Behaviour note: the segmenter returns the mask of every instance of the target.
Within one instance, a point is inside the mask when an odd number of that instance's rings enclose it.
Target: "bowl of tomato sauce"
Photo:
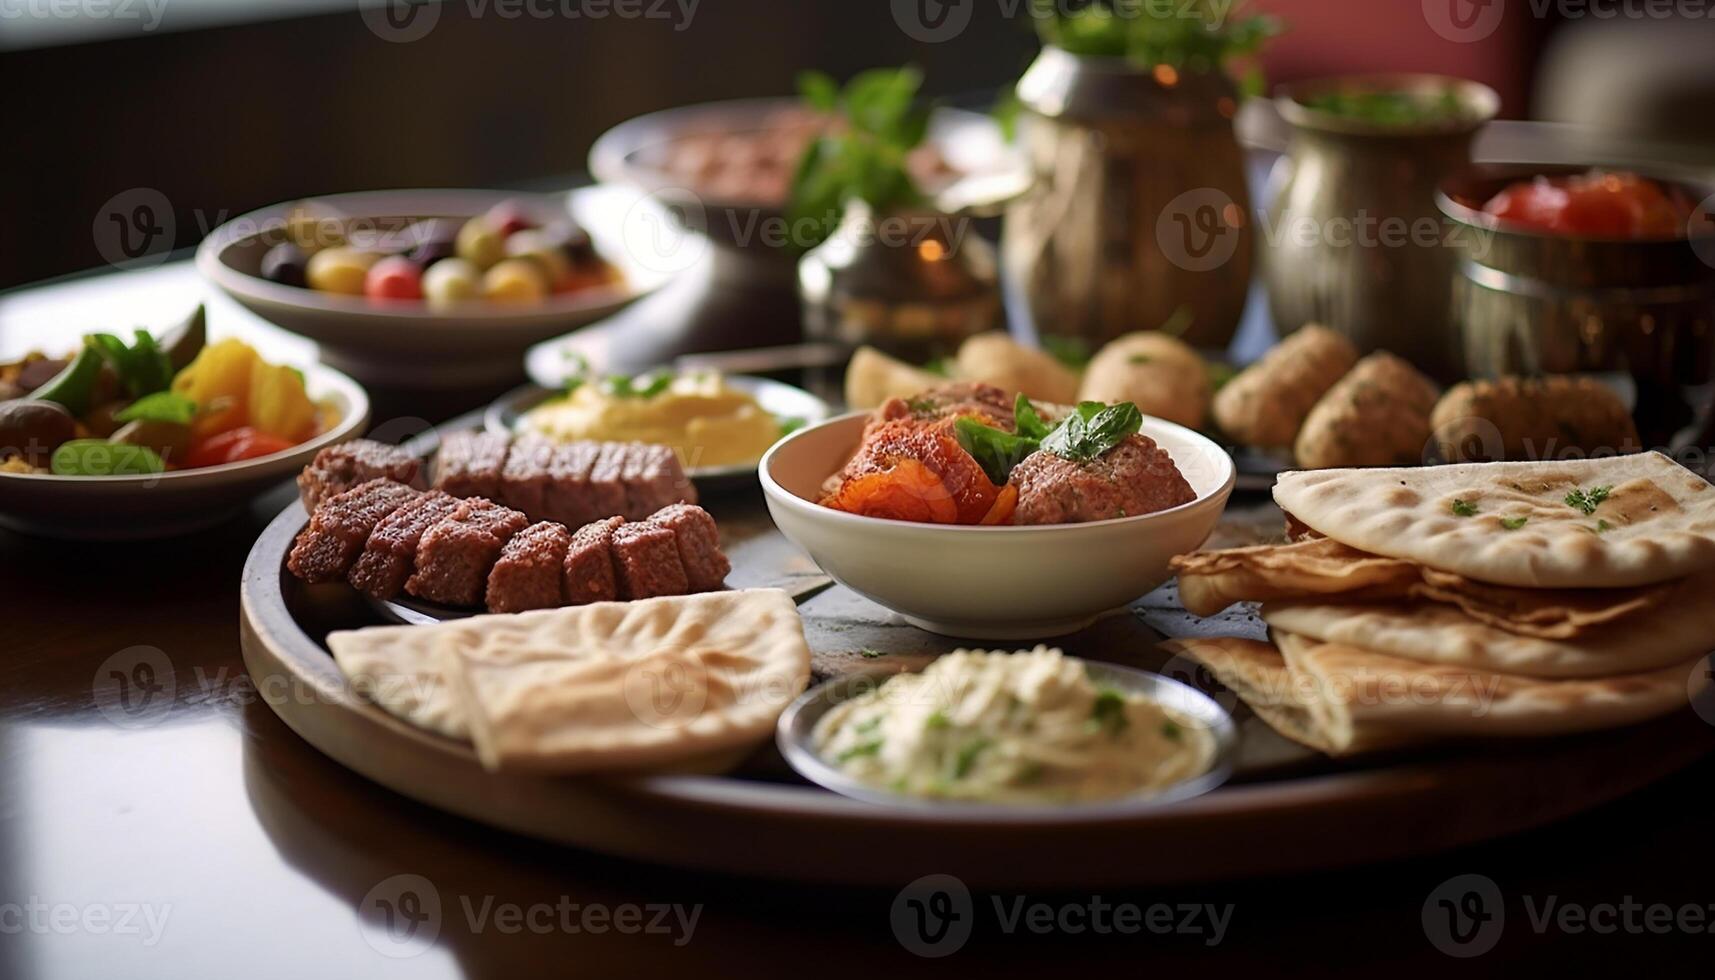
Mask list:
[[[1453,286],[1453,307],[1468,371],[1474,376],[1615,371],[1631,374],[1639,390],[1638,421],[1645,439],[1664,444],[1696,414],[1684,392],[1715,376],[1715,188],[1691,179],[1587,166],[1481,165],[1460,172],[1440,183],[1436,199],[1461,255]]]

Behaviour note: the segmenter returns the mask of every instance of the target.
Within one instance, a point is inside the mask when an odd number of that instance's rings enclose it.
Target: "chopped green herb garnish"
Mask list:
[[[1162,723],[1161,732],[1164,737],[1171,741],[1178,742],[1182,739],[1182,729],[1174,722],[1170,720]]]
[[[877,715],[860,722],[853,726],[853,730],[860,734],[868,734],[877,730],[880,726],[883,720],[881,716]]]
[[[1612,486],[1599,486],[1586,491],[1582,489],[1574,489],[1565,496],[1564,501],[1567,505],[1579,510],[1587,516],[1592,515],[1602,502],[1606,500],[1613,490]]]
[[[1515,531],[1523,527],[1527,523],[1528,517],[1508,517],[1499,519],[1501,526],[1506,530],[1511,531]]]
[[[865,647],[858,651],[859,656],[865,659],[873,659],[881,657],[885,655],[883,652],[870,648]]]
[[[952,778],[957,779],[965,778],[974,766],[978,755],[990,746],[990,741],[986,739],[977,739],[967,744],[960,749],[955,759],[953,769]]]
[[[1126,712],[1126,699],[1123,693],[1111,688],[1103,688],[1098,691],[1092,710],[1090,721],[1095,730],[1107,730],[1110,735],[1115,735],[1124,730],[1128,723]]]
[[[838,754],[835,761],[843,763],[857,757],[877,755],[881,749],[884,741],[878,738],[854,745]]]
[[[1151,363],[1153,359],[1150,355],[1144,354],[1133,354],[1128,359],[1128,363],[1134,365],[1142,365]]]
[[[922,370],[928,373],[950,378],[952,373],[950,363],[946,357],[936,357],[922,365]]]
[[[1450,510],[1455,516],[1464,517],[1471,517],[1479,511],[1475,505],[1461,498],[1455,498],[1450,505]]]
[[[1596,528],[1597,533],[1604,533],[1612,529],[1612,525],[1604,519],[1599,519]]]
[[[609,377],[602,382],[604,392],[614,397],[623,398],[639,398],[644,399],[656,397],[666,391],[673,381],[673,376],[670,372],[660,371],[635,377],[616,375]]]
[[[936,710],[929,715],[925,720],[925,730],[938,730],[945,729],[950,726],[951,722],[947,715],[942,710]]]
[[[780,434],[782,438],[805,427],[807,420],[800,417],[777,417]]]

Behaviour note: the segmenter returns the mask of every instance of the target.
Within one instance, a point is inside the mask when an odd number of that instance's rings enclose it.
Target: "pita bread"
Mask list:
[[[442,668],[441,646],[457,623],[447,623],[434,626],[390,626],[329,633],[326,641],[340,668],[356,692],[391,714],[415,726],[461,741],[469,741],[469,726],[463,707],[449,684]]]
[[[1215,551],[1201,551],[1175,557],[1170,564],[1178,576],[1181,602],[1188,611],[1199,616],[1213,616],[1236,602],[1302,598],[1321,595],[1364,596],[1379,598],[1403,596],[1421,581],[1420,565],[1410,562],[1370,555],[1327,538],[1316,538],[1285,545],[1265,545]]]
[[[472,737],[480,759],[490,769],[544,769],[562,773],[645,768],[767,739],[780,713],[808,684],[811,657],[795,605],[783,590],[760,589],[568,607],[541,618],[528,644],[553,644],[566,653],[559,657],[518,657],[505,640],[488,634],[451,648],[453,681],[469,712]]]
[[[1573,461],[1472,463],[1433,467],[1304,471],[1281,474],[1274,489],[1275,502],[1308,527],[1362,551],[1414,561],[1481,582],[1532,588],[1607,588],[1649,585],[1715,568],[1715,486],[1658,452]],[[1525,522],[1509,531],[1502,520]],[[1582,494],[1583,509],[1569,501]]]
[[[1715,591],[1715,576],[1701,576],[1701,586],[1689,579],[1629,589],[1531,589],[1494,585],[1431,569],[1413,562],[1367,554],[1328,538],[1319,537],[1294,543],[1192,553],[1173,559],[1183,606],[1195,615],[1212,616],[1239,601],[1306,600],[1337,596],[1341,601],[1415,599],[1455,606],[1474,619],[1516,634],[1551,639],[1569,639],[1609,624],[1620,622],[1675,602],[1693,606]]]
[[[853,410],[875,408],[893,397],[908,398],[930,388],[946,383],[946,378],[896,359],[872,347],[861,346],[852,354],[845,377],[844,394],[848,406]]]
[[[373,627],[329,634],[328,645],[354,688],[384,710],[412,724],[460,741],[472,741],[485,767],[550,769],[559,772],[652,768],[707,759],[766,738],[781,710],[808,685],[810,656],[795,605],[781,589],[756,589],[605,603],[505,615],[484,615],[427,626]]]
[[[1347,646],[1321,643],[1276,631],[1277,651],[1264,642],[1234,639],[1173,641],[1165,646],[1204,664],[1281,734],[1334,756],[1460,737],[1547,736],[1598,730],[1637,723],[1682,709],[1708,683],[1707,670],[1693,670],[1702,659],[1649,672],[1592,680],[1543,680],[1443,666],[1428,666]]]
[[[1521,635],[1471,617],[1455,606],[1430,603],[1371,603],[1310,601],[1264,603],[1259,613],[1270,627],[1317,641],[1345,645],[1422,662],[1543,678],[1596,677],[1646,671],[1683,663],[1715,649],[1715,619],[1682,613],[1646,617],[1593,630],[1571,639],[1551,639]],[[1699,583],[1705,590],[1715,585],[1706,579]]]

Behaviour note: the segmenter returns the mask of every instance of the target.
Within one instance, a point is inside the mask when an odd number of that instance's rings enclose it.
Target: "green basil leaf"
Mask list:
[[[147,447],[113,443],[99,439],[81,439],[69,441],[59,446],[52,455],[50,465],[51,472],[56,475],[92,476],[149,475],[163,472],[166,466],[159,455]]]
[[[1111,450],[1141,428],[1143,413],[1131,402],[1107,406],[1092,402],[1083,402],[1065,422],[1041,441],[1041,449],[1075,462],[1088,462]]]
[[[170,391],[161,391],[141,398],[115,414],[114,418],[119,422],[152,421],[188,425],[195,419],[197,406],[195,402]]]
[[[1014,410],[1016,431],[1019,435],[1040,441],[1050,433],[1050,427],[1040,416],[1024,393],[1020,392],[1016,397]]]
[[[990,427],[968,416],[955,420],[954,431],[957,441],[980,465],[991,482],[998,486],[1005,484],[1016,465],[1040,447],[1038,440]]]

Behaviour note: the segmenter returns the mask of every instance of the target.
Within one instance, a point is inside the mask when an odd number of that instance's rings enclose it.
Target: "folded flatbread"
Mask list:
[[[1326,537],[1291,543],[1192,553],[1173,559],[1183,606],[1195,615],[1212,616],[1238,601],[1323,600],[1342,602],[1396,600],[1420,600],[1454,606],[1473,619],[1519,635],[1551,639],[1570,639],[1609,625],[1631,620],[1671,604],[1692,612],[1715,599],[1715,574],[1629,589],[1533,589],[1493,585],[1426,567],[1411,561],[1368,554]]]
[[[1707,575],[1679,582],[1680,599],[1663,612],[1588,630],[1570,638],[1554,639],[1520,634],[1468,615],[1455,605],[1405,601],[1371,603],[1321,600],[1264,602],[1259,613],[1271,628],[1316,641],[1350,646],[1426,663],[1542,678],[1598,677],[1652,670],[1686,662],[1715,649],[1715,616],[1707,609],[1715,584]]]
[[[1336,644],[1324,644],[1276,630],[1276,643],[1231,638],[1175,640],[1164,647],[1200,662],[1282,735],[1331,755],[1339,756],[1460,737],[1549,736],[1619,727],[1661,716],[1683,707],[1709,683],[1707,660],[1701,659],[1657,670],[1601,679],[1543,680],[1411,661]]]
[[[1333,539],[1370,554],[1406,559],[1481,582],[1532,588],[1614,588],[1654,584],[1715,568],[1715,486],[1658,452],[1570,461],[1473,463],[1427,467],[1299,471],[1280,475],[1274,490],[1275,501],[1299,522]]]
[[[650,769],[703,758],[767,739],[779,714],[807,685],[811,659],[795,604],[781,589],[755,589],[593,604],[509,615],[478,616],[429,626],[379,627],[330,634],[327,643],[355,689],[387,711],[415,725],[474,744],[480,761],[490,769],[530,768],[567,773],[622,769]]]

